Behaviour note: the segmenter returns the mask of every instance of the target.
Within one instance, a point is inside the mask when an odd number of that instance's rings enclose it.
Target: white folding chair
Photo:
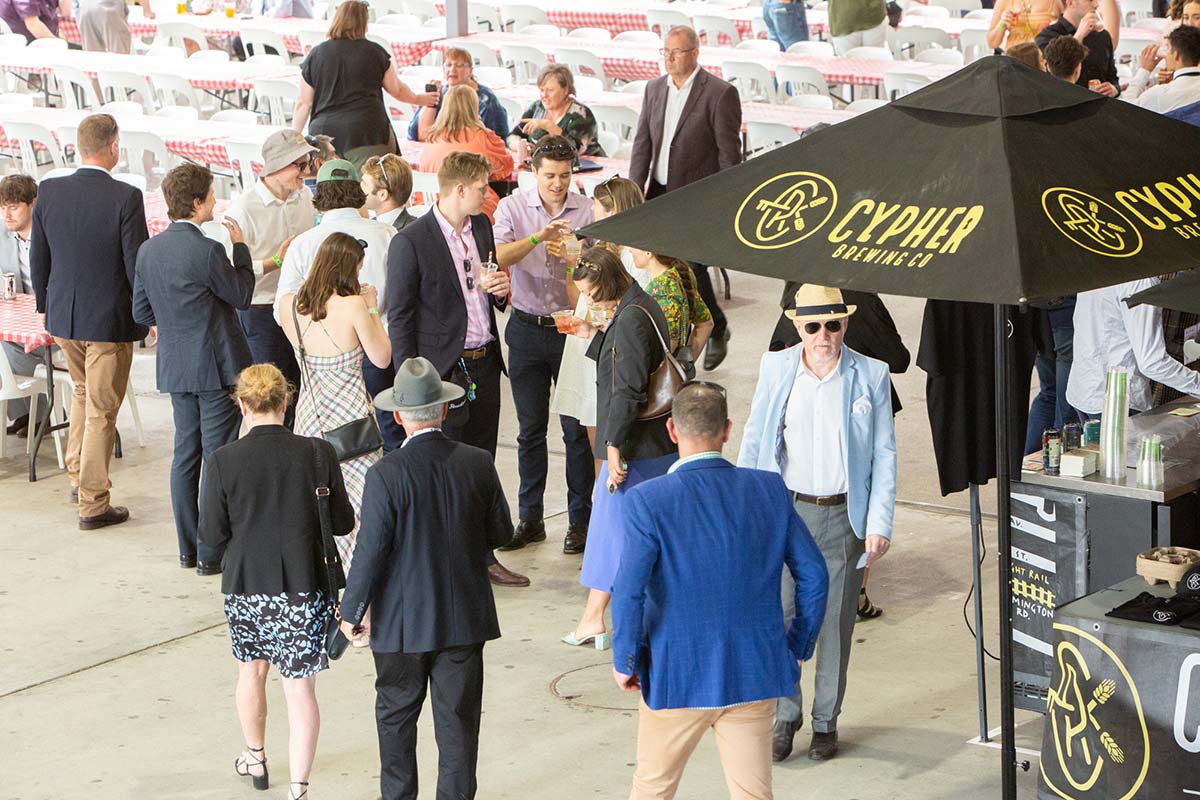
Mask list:
[[[143,131],[131,130],[127,127],[120,132],[120,146],[126,150],[128,163],[130,171],[145,178],[149,178],[146,154],[152,155],[158,166],[165,173],[173,164],[172,159],[162,137],[156,134]]]
[[[561,30],[555,26],[547,24],[535,24],[537,23],[518,28],[515,32],[525,35],[552,38],[558,38],[562,36]]]
[[[964,56],[962,52],[954,49],[947,49],[934,47],[921,51],[915,56],[914,60],[919,62],[958,66],[964,65]]]
[[[873,98],[864,98],[852,101],[846,107],[845,111],[860,113],[870,111],[884,106],[888,104],[888,100]]]
[[[7,408],[10,400],[28,400],[30,405],[30,420],[40,420],[39,409],[41,398],[47,391],[46,378],[37,376],[16,376],[13,372],[6,351],[0,348],[0,421],[7,422]],[[56,380],[55,392],[59,398],[48,398],[50,404],[49,423],[55,426],[59,421],[58,409],[67,404],[67,396]],[[65,468],[62,447],[61,431],[53,432],[59,468]],[[0,427],[0,459],[7,457],[5,431]],[[32,444],[35,438],[31,429],[26,445],[26,453],[31,452]]]
[[[608,29],[595,27],[581,27],[570,30],[567,35],[567,38],[580,39],[587,41],[602,42],[607,42],[612,40],[612,34]]]
[[[195,110],[198,116],[206,108],[201,95],[187,80],[177,75],[164,73],[155,73],[150,76],[150,82],[158,96],[158,102],[161,109],[169,107],[189,107]]]
[[[51,167],[64,167],[65,165],[60,146],[51,130],[40,124],[25,122],[6,121],[1,124],[11,147],[15,145],[21,157],[23,173],[37,177],[43,164],[39,164],[37,155],[39,151],[34,145],[39,143],[49,159]]]
[[[622,143],[619,137],[614,133],[610,131],[597,131],[597,140],[600,146],[608,157],[616,157],[621,147]]]
[[[606,75],[600,58],[593,51],[577,48],[562,47],[554,50],[554,59],[556,63],[564,64],[570,68],[575,75],[590,74],[602,80],[606,88],[610,86],[611,82]]]
[[[51,50],[62,50],[64,51],[68,49],[68,43],[65,39],[51,38],[39,38],[28,42],[27,47],[31,48]]]
[[[741,36],[735,24],[729,19],[724,17],[705,15],[696,15],[692,17],[693,27],[702,43],[709,47],[724,46],[736,46],[741,40]]]
[[[151,45],[144,54],[149,57],[155,57],[164,58],[172,60],[184,60],[187,56],[186,51],[182,48],[169,45]]]
[[[266,49],[270,46],[285,63],[290,60],[290,55],[282,36],[274,31],[266,28],[244,27],[240,30],[241,41],[249,54],[251,46],[255,55],[270,55]]]
[[[128,101],[138,98],[144,110],[151,112],[155,109],[153,88],[145,76],[133,72],[101,70],[97,74],[97,80],[99,84],[102,98],[111,95],[113,101]]]
[[[549,21],[543,8],[531,5],[519,4],[504,4],[499,7],[502,24],[506,30],[517,31],[526,26],[535,24],[548,25]]]
[[[400,14],[407,14],[404,5],[404,0],[371,0],[370,6],[374,10],[376,17],[371,21],[378,22],[381,17]],[[422,20],[415,15],[408,15],[415,18],[415,22],[412,27],[419,27]]]
[[[190,105],[163,105],[154,115],[158,117],[175,119],[183,121],[199,121],[199,115],[198,109]]]
[[[511,65],[517,83],[533,83],[542,66],[549,62],[549,57],[547,53],[535,47],[526,45],[502,45],[500,49],[500,56],[504,63]]]
[[[624,142],[632,142],[638,123],[638,114],[633,109],[626,106],[610,105],[599,103],[589,103],[588,106],[596,119],[599,130],[614,132]]]
[[[442,16],[441,12],[437,8],[433,0],[403,0],[402,4],[402,13],[412,14],[425,21]]]
[[[895,60],[894,55],[891,49],[887,47],[863,46],[859,46],[851,49],[843,55],[848,58],[855,58],[869,60],[876,60],[891,61]]]
[[[960,33],[959,42],[959,48],[963,55],[964,63],[971,63],[992,54],[992,49],[987,42],[987,31],[982,29],[965,29]]]
[[[829,95],[813,94],[798,94],[787,99],[787,105],[803,108],[819,110],[832,110],[834,106],[833,98]]]
[[[224,50],[206,49],[202,49],[192,53],[188,58],[199,61],[230,62],[230,53]]]
[[[911,59],[917,54],[931,47],[951,48],[953,45],[947,33],[939,29],[919,26],[906,26],[893,31],[889,30],[888,36],[893,54],[898,59]]]
[[[421,202],[416,205],[431,206],[435,203],[439,190],[438,178],[436,173],[413,170],[413,185],[410,197],[410,204],[415,196],[421,195]]]
[[[780,48],[776,42],[769,39],[744,39],[736,45],[735,49],[761,52],[776,53],[780,52]]]
[[[500,32],[503,28],[499,13],[495,7],[487,3],[479,2],[467,2],[467,9],[468,17],[471,22],[468,27],[474,32]]]
[[[508,86],[514,84],[513,74],[511,70],[502,66],[479,66],[474,68],[474,75],[478,83],[482,84],[489,87]]]
[[[381,47],[390,54],[392,51],[391,42],[379,33],[369,32],[366,35],[366,39],[373,42]]]
[[[799,134],[789,125],[771,122],[748,121],[746,124],[748,149],[753,153],[768,150],[778,146],[789,144],[799,139]]]
[[[613,38],[614,41],[633,43],[656,47],[660,47],[662,42],[662,37],[652,31],[623,31],[616,34]]]
[[[145,114],[146,109],[141,103],[129,100],[122,100],[120,101],[113,101],[103,104],[100,109],[101,112],[115,116],[141,116]]]
[[[605,90],[603,81],[596,77],[584,75],[580,75],[573,78],[576,90],[577,96],[581,98],[592,98],[601,95]]]
[[[670,29],[677,26],[692,27],[692,20],[687,15],[679,11],[655,8],[647,8],[645,14],[649,30],[653,31],[657,29],[660,37],[665,40]]]
[[[895,99],[906,95],[931,83],[933,79],[927,75],[919,73],[910,73],[899,70],[891,70],[883,74],[883,90],[887,99]]]
[[[269,124],[284,127],[289,124],[294,105],[299,99],[299,86],[285,79],[259,79],[252,80],[255,108],[261,116],[265,112],[269,119]]]
[[[78,124],[65,124],[57,127],[55,131],[63,157],[64,164],[70,166],[72,161],[79,161],[79,157],[77,139]],[[69,167],[73,171],[75,167]]]
[[[54,77],[58,81],[63,101],[67,108],[75,110],[90,110],[99,108],[102,102],[96,91],[93,80],[77,67],[59,64],[55,64],[54,69]]]
[[[500,66],[500,61],[495,51],[492,47],[481,42],[468,40],[456,41],[456,46],[466,51],[471,55],[477,66]]]
[[[256,177],[253,164],[262,160],[262,146],[260,142],[248,141],[226,140],[225,145],[227,156],[232,166],[237,172],[243,191],[246,191],[253,187]]]
[[[421,26],[422,30],[433,30],[445,35],[447,31],[447,19],[442,16],[436,16],[425,19]],[[433,50],[430,55],[438,55],[438,51]]]
[[[621,92],[626,93],[644,94],[648,81],[644,80],[630,81],[619,88]]]
[[[789,87],[792,95],[811,94],[828,96],[830,92],[827,80],[820,71],[810,66],[788,63],[776,64],[775,77],[779,87],[779,95],[781,99],[786,99]]]
[[[154,45],[169,45],[187,50],[186,42],[191,41],[200,50],[209,50],[207,38],[200,27],[189,22],[156,21],[156,35],[154,41]]]
[[[775,80],[768,69],[760,62],[728,60],[721,63],[722,78],[735,85],[743,102],[751,101],[773,103],[779,102],[775,86]]]
[[[387,14],[377,18],[376,23],[382,25],[388,25],[408,29],[419,29],[422,24],[422,20],[415,15],[404,13],[397,13],[393,14]]]

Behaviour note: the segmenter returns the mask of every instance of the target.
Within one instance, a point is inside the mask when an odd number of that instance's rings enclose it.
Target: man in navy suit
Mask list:
[[[820,550],[793,507],[790,494],[779,474],[733,466],[720,455],[731,430],[724,388],[708,383],[689,383],[676,395],[667,428],[681,455],[666,475],[632,489],[626,503],[624,551],[612,594],[614,678],[621,689],[643,692],[639,710],[638,754],[631,799],[673,797],[691,752],[710,727],[717,736],[727,782],[734,798],[771,798],[772,738],[776,698],[791,695],[802,662],[812,658],[825,609],[829,578]],[[778,596],[780,576],[785,567],[794,579],[795,619],[787,629]]]
[[[198,165],[184,164],[169,171],[161,186],[172,222],[167,229],[144,244],[137,255],[134,291],[134,317],[139,323],[158,326],[157,390],[171,394],[175,431],[175,444],[170,479],[172,503],[179,544],[180,565],[206,575],[221,573],[221,554],[198,544],[198,498],[202,458],[238,438],[241,417],[230,393],[240,371],[252,363],[251,352],[235,309],[247,309],[251,304],[255,281],[251,255],[237,220],[226,216],[225,224],[233,244],[233,264],[219,241],[205,236],[199,225],[212,220],[215,203],[212,172]]]
[[[128,386],[134,342],[146,337],[147,329],[134,321],[132,308],[135,259],[139,248],[148,237],[142,193],[133,186],[112,178],[110,172],[119,162],[119,131],[115,119],[107,114],[93,114],[79,123],[77,145],[82,164],[73,175],[42,182],[34,210],[30,249],[30,266],[37,311],[45,313],[45,325],[65,355],[74,386],[66,462],[73,498],[77,497],[81,531],[122,523],[129,518],[128,508],[110,505],[109,465],[115,441],[117,413]]]

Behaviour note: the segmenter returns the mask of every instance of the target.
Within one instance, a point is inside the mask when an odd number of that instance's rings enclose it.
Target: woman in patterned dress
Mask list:
[[[380,319],[376,287],[358,283],[365,249],[361,241],[343,233],[333,233],[320,245],[306,280],[296,294],[283,294],[278,304],[281,327],[296,351],[301,366],[302,384],[298,395],[295,430],[298,435],[319,437],[324,432],[374,413],[362,376],[363,353],[380,369],[391,364],[391,343]],[[341,463],[341,469],[355,513],[355,531],[337,541],[345,571],[349,572],[359,521],[366,471],[383,456],[381,449]],[[306,352],[303,360],[298,351],[302,340]]]
[[[249,778],[257,790],[270,787],[265,750],[266,693],[265,684],[271,665],[282,675],[289,720],[289,799],[304,800],[321,724],[315,689],[316,674],[329,665],[323,639],[333,610],[322,554],[322,534],[315,489],[318,485],[328,486],[331,533],[339,538],[354,528],[354,517],[332,445],[292,434],[283,424],[290,388],[282,373],[272,364],[256,364],[241,371],[233,394],[247,425],[246,436],[215,451],[207,461],[202,498],[199,535],[204,543],[224,552],[222,588],[233,654],[239,664],[235,703],[246,747],[234,763],[237,775]],[[317,448],[324,449],[323,465],[318,473]]]
[[[694,360],[699,357],[714,327],[710,311],[699,294],[691,268],[687,263],[669,256],[657,255],[648,251],[630,248],[634,264],[640,269],[646,270],[651,278],[644,289],[659,305],[667,319],[670,333],[670,345],[673,352],[685,344],[689,345]]]

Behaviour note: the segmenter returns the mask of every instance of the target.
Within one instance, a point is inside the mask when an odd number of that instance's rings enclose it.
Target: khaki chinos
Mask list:
[[[116,428],[115,420],[128,386],[134,342],[91,342],[55,337],[56,342],[63,352],[74,386],[72,398],[66,465],[71,483],[79,489],[79,516],[83,518],[103,514],[109,509],[109,466],[115,442]]]

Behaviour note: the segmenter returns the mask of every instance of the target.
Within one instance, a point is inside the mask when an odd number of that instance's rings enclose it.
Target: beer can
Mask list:
[[[1068,423],[1063,426],[1062,432],[1063,446],[1063,451],[1065,452],[1077,449],[1082,446],[1083,440],[1082,438],[1083,434],[1082,426],[1078,423]]]
[[[15,273],[3,273],[1,277],[3,286],[3,300],[7,301],[11,301],[15,299],[16,289],[16,278]]]
[[[1092,444],[1099,445],[1100,439],[1100,420],[1089,420],[1084,423],[1083,429],[1084,433],[1083,440],[1084,445],[1090,445]]]
[[[1043,434],[1043,469],[1046,475],[1058,475],[1059,473],[1062,450],[1062,441],[1060,431],[1055,428],[1047,428]]]

